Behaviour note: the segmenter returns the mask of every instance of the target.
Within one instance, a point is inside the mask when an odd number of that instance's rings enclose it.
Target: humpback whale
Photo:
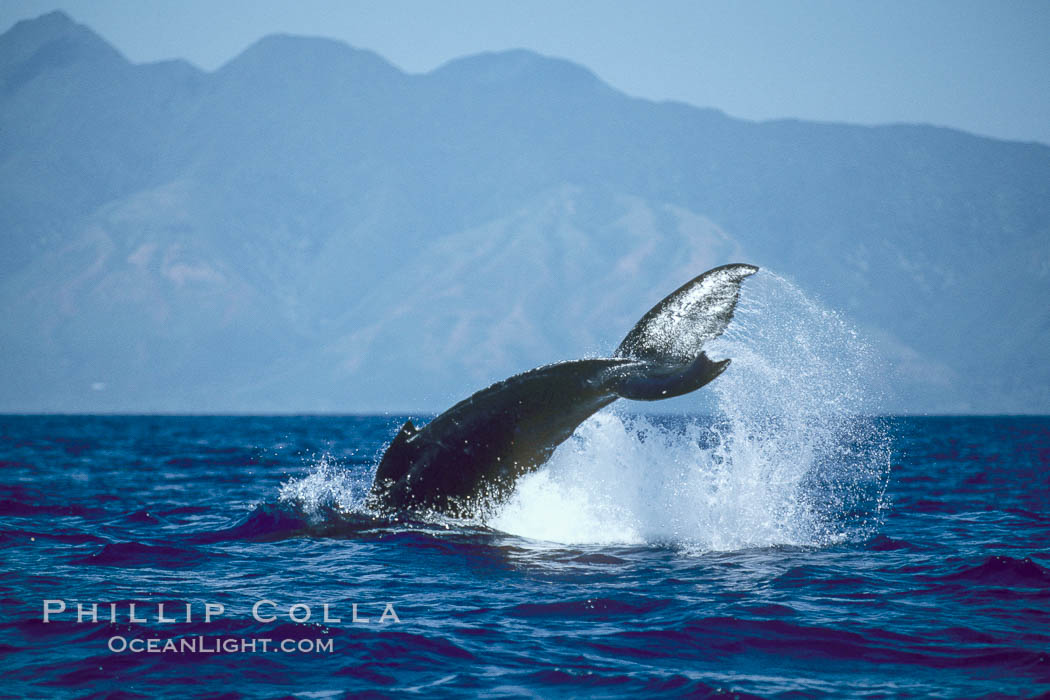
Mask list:
[[[723,372],[731,360],[712,360],[701,350],[705,343],[721,335],[731,320],[743,280],[759,270],[755,265],[731,264],[712,269],[684,284],[650,309],[630,331],[610,358],[581,359],[543,366],[505,379],[459,402],[420,429],[406,421],[388,446],[377,469],[367,504],[374,510],[394,514],[439,513],[456,517],[471,516],[486,505],[506,500],[520,476],[539,468],[586,418],[620,398],[645,401],[666,399],[692,392],[712,381]]]

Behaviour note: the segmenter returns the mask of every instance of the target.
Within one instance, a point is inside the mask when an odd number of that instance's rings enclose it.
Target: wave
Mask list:
[[[1030,558],[1019,559],[1003,555],[989,557],[979,566],[965,567],[955,573],[941,577],[941,580],[969,582],[985,585],[995,585],[1010,588],[1034,588],[1050,589],[1050,570],[1037,564]]]
[[[108,543],[91,555],[74,557],[69,560],[69,564],[122,567],[143,567],[167,569],[189,568],[197,565],[206,558],[205,554],[196,550],[160,545],[152,545],[139,542]]]

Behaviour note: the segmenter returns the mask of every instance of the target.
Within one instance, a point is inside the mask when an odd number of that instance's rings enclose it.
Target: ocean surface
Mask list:
[[[715,453],[732,426],[711,418],[649,417],[613,412],[601,413],[559,450],[548,469],[526,478],[512,502],[483,521],[389,522],[361,511],[360,501],[380,451],[405,417],[214,417],[0,416],[0,537],[3,565],[0,575],[0,695],[18,697],[192,697],[491,696],[1030,697],[1050,691],[1050,417],[867,418],[877,442],[851,454],[865,469],[836,484],[806,476],[790,484],[785,473],[729,475]],[[162,650],[167,641],[195,640],[196,649]],[[205,622],[206,603],[225,608]]]

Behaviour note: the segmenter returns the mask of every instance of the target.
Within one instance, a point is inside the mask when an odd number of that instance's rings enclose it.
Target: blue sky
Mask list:
[[[629,94],[652,99],[675,99],[756,120],[786,117],[867,124],[905,122],[943,125],[993,137],[1050,143],[1050,2],[1043,0],[856,2],[851,0],[642,2],[461,0],[457,2],[318,0],[142,0],[4,0],[0,5],[0,32],[17,21],[59,8],[97,31],[135,62],[182,57],[205,69],[214,69],[264,35],[279,32],[332,37],[375,51],[408,72],[426,72],[453,58],[483,51],[522,47],[584,64],[613,86]]]

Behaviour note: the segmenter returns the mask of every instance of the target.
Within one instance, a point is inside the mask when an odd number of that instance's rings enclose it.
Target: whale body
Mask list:
[[[656,304],[630,331],[611,357],[570,361],[543,366],[498,382],[459,402],[419,429],[408,420],[389,444],[376,471],[368,502],[374,510],[390,513],[438,513],[459,517],[474,515],[480,508],[506,500],[519,477],[538,468],[589,416],[618,399],[653,401],[683,395],[706,385],[724,371],[731,360],[712,361],[702,350],[704,344],[722,334],[732,318],[742,281],[759,270],[755,265],[732,264],[715,268],[691,280]]]

